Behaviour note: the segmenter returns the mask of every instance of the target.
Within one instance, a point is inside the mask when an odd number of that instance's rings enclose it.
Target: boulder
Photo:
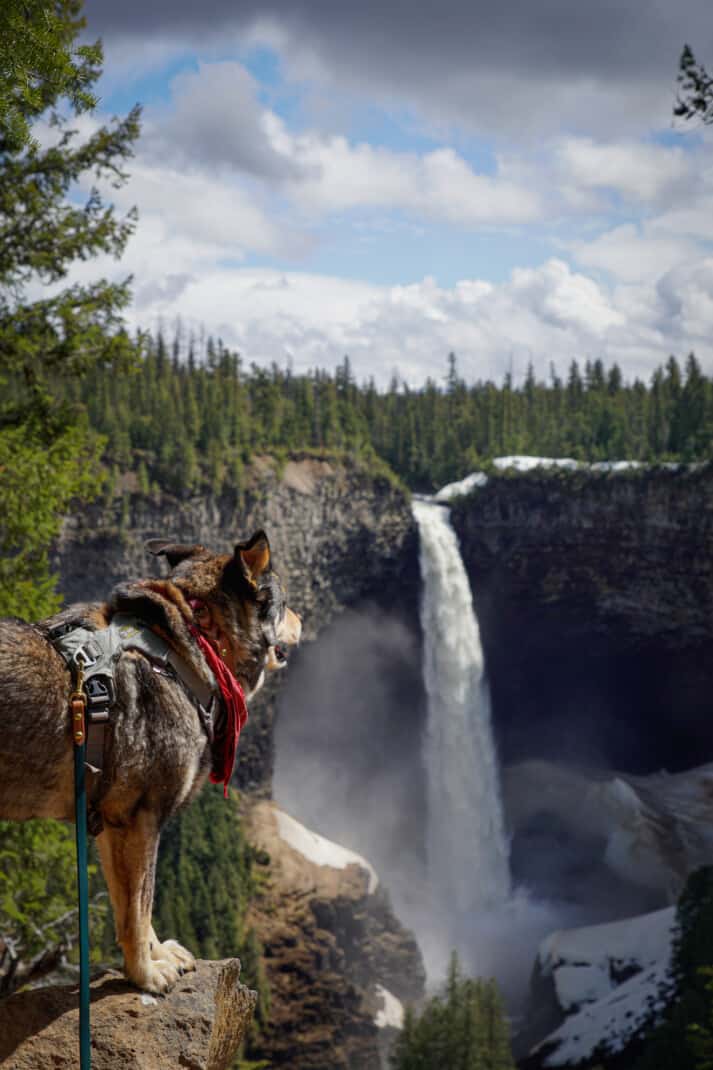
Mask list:
[[[175,1070],[180,1067],[192,1070],[229,1070],[255,1009],[257,995],[239,983],[240,963],[236,958],[217,962],[199,961],[196,972],[187,973],[165,997],[155,997],[139,991],[115,971],[108,971],[91,982],[91,1050],[92,1070]],[[78,986],[56,985],[18,993],[0,1004],[0,1067],[7,1070],[75,1070],[79,1063],[79,1029]]]

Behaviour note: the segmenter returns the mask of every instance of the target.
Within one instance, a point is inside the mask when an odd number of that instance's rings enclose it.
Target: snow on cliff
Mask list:
[[[581,462],[568,458],[549,458],[526,455],[514,455],[496,458],[493,463],[498,470],[506,470],[510,469],[522,472],[527,472],[537,468],[562,468],[568,470],[575,470],[582,466]]]
[[[649,1028],[665,1008],[671,992],[670,965],[675,908],[670,908],[612,923],[553,933],[541,943],[538,958],[538,969],[543,976],[552,976],[559,1005],[568,1016],[559,1028],[545,1038],[535,1050],[544,1054],[543,1065],[549,1067],[571,1066],[590,1058],[601,1048],[610,1053],[622,1051],[640,1030]]]
[[[493,466],[500,471],[513,470],[519,472],[529,472],[539,468],[560,468],[568,471],[577,470],[589,470],[595,472],[606,472],[619,473],[644,467],[642,462],[623,460],[592,463],[578,461],[571,458],[552,458],[524,455],[512,455],[493,459]],[[467,495],[474,489],[485,486],[489,477],[483,472],[476,471],[456,482],[450,483],[441,488],[434,497],[436,501],[447,502],[457,497]]]
[[[441,488],[435,496],[435,500],[439,502],[446,502],[456,497],[468,495],[475,488],[484,486],[488,483],[488,478],[486,474],[482,472],[474,472],[459,481],[448,484]]]
[[[316,865],[327,866],[337,869],[343,869],[354,863],[369,874],[368,890],[371,895],[376,891],[379,881],[376,871],[367,860],[360,855],[308,829],[285,812],[275,808],[280,837],[290,846]]]
[[[381,985],[377,983],[376,988],[376,995],[381,999],[383,1006],[377,1013],[374,1019],[377,1028],[384,1028],[388,1027],[396,1029],[402,1029],[404,1020],[404,1011],[403,1004],[389,991]]]

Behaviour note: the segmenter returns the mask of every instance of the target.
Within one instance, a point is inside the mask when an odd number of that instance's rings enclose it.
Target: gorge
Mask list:
[[[549,928],[600,921],[665,906],[666,892],[638,885],[608,867],[602,829],[575,829],[547,799],[546,786],[556,782],[555,767],[586,767],[605,780],[613,770],[634,776],[687,769],[713,759],[713,736],[707,726],[713,680],[712,471],[704,468],[626,472],[544,471],[499,473],[450,508],[473,593],[488,673],[495,740],[502,764],[513,883],[527,888],[539,903],[558,901],[563,911],[537,918],[538,939]],[[406,493],[386,479],[339,461],[297,455],[281,468],[267,457],[255,463],[242,500],[156,500],[130,493],[128,524],[121,526],[119,501],[69,519],[56,552],[64,591],[70,598],[101,597],[118,579],[147,572],[142,540],[161,533],[223,547],[265,525],[293,604],[304,614],[308,642],[255,706],[241,746],[237,783],[249,799],[274,796],[282,807],[312,828],[364,855],[373,863],[406,925],[419,910],[418,891],[426,860],[429,803],[422,743],[430,706],[422,680],[423,637],[420,616],[419,538]],[[530,961],[509,962],[528,985]]]

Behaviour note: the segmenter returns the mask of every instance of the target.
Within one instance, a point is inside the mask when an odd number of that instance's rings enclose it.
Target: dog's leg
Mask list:
[[[130,824],[117,827],[106,824],[97,841],[103,868],[114,910],[117,940],[123,950],[126,974],[139,987],[152,992],[165,992],[172,986],[186,967],[176,960],[176,955],[153,958],[151,946],[153,932],[151,921],[156,860],[159,832],[155,816],[147,810],[139,810]]]

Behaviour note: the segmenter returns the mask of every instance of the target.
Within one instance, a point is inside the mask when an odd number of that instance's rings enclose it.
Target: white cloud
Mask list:
[[[634,202],[650,202],[672,192],[689,178],[692,168],[691,158],[680,148],[672,148],[630,140],[613,143],[603,143],[582,137],[564,139],[556,147],[556,158],[565,183],[581,190],[608,190]]]
[[[210,250],[235,258],[242,258],[249,251],[278,253],[285,250],[287,243],[285,234],[253,196],[234,183],[220,181],[199,172],[183,172],[171,167],[150,166],[139,160],[132,167],[131,180],[115,198],[119,204],[128,205],[136,203],[140,206],[141,230],[150,225],[163,233],[155,235],[158,243],[176,236],[195,244],[196,258],[202,258]]]
[[[280,151],[269,136],[269,114],[258,102],[258,85],[243,65],[233,60],[213,63],[200,63],[197,70],[182,71],[171,80],[172,106],[161,114],[151,117],[147,140],[148,149],[159,157],[166,152],[175,154],[194,167],[213,168],[219,166],[273,180],[298,177],[300,169],[296,161]]]
[[[672,352],[684,353],[693,347],[706,367],[713,368],[713,348],[710,327],[713,322],[713,259],[686,271],[673,271],[655,286],[620,286],[611,291],[559,260],[551,260],[537,268],[516,270],[506,282],[495,284],[480,280],[464,280],[448,289],[429,278],[410,286],[380,287],[365,282],[306,273],[217,266],[191,276],[186,249],[176,248],[144,292],[141,305],[131,311],[137,325],[148,327],[180,317],[186,327],[206,329],[241,351],[247,362],[267,363],[291,358],[297,371],[313,367],[334,367],[348,352],[359,377],[373,376],[384,386],[395,369],[416,387],[429,375],[440,375],[448,352],[456,351],[462,373],[470,380],[489,377],[499,379],[511,367],[521,376],[530,360],[543,376],[552,360],[563,371],[573,358],[619,360],[626,374],[646,376]]]
[[[606,271],[623,282],[653,282],[678,265],[696,258],[697,250],[694,242],[685,238],[659,232],[645,225],[641,227],[634,224],[624,224],[608,231],[591,241],[572,243],[571,248],[576,259],[582,266]]]
[[[295,139],[295,151],[301,160],[311,163],[311,177],[290,184],[290,191],[296,202],[313,212],[331,212],[363,207],[388,207],[439,220],[470,225],[530,222],[538,218],[542,211],[540,199],[536,192],[508,180],[477,173],[452,148],[442,148],[420,155],[374,147],[365,143],[352,145],[343,137],[321,138],[312,134]]]
[[[364,143],[353,144],[345,136],[326,136],[314,130],[294,136],[276,114],[260,105],[254,80],[238,62],[202,63],[198,69],[181,73],[172,80],[172,106],[148,114],[144,156],[154,167],[180,168],[215,176],[216,168],[225,183],[247,175],[259,178],[284,195],[297,208],[312,218],[353,209],[386,208],[441,221],[473,225],[529,222],[540,217],[543,208],[538,193],[525,185],[496,175],[479,174],[450,146],[425,153],[401,152]]]

